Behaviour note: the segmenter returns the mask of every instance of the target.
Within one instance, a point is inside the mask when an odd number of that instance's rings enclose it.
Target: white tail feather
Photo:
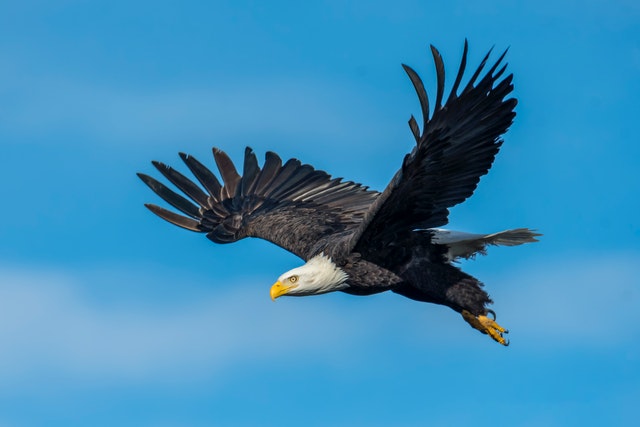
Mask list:
[[[454,261],[460,258],[468,259],[473,258],[478,254],[485,255],[486,251],[488,245],[497,245],[512,246],[539,241],[535,238],[542,235],[527,228],[519,228],[485,235],[461,232],[442,229],[432,229],[428,230],[432,233],[432,241],[437,244],[445,245],[449,248],[446,255],[449,261]]]

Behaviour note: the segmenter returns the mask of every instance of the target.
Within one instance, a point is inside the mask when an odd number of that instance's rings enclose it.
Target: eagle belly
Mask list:
[[[489,296],[483,289],[483,284],[471,275],[465,273],[458,268],[448,263],[436,263],[424,258],[415,258],[405,265],[399,275],[403,278],[403,282],[391,291],[411,299],[419,301],[445,305],[458,312],[466,310],[476,315],[486,313],[486,305],[493,303]]]
[[[401,244],[381,247],[376,251],[362,255],[352,254],[344,267],[350,278],[350,287],[345,292],[358,295],[368,295],[387,290],[417,301],[445,305],[458,312],[466,310],[475,315],[487,312],[486,306],[492,302],[489,296],[483,289],[483,284],[478,280],[447,261],[447,247],[443,245],[434,245],[430,243],[430,233],[412,233],[401,240]]]

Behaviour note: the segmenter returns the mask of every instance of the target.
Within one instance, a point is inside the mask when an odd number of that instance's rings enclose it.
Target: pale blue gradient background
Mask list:
[[[418,1],[370,2],[128,2],[124,1],[5,1],[0,8],[0,201],[0,426],[447,426],[454,425],[565,426],[634,425],[640,400],[640,262],[639,189],[640,6],[637,1],[440,2]],[[507,59],[515,76],[518,115],[493,168],[471,200],[453,210],[450,227],[480,233],[527,225],[546,234],[539,244],[497,249],[463,267],[486,283],[500,321],[511,329],[512,346],[505,349],[473,330],[449,309],[413,302],[389,293],[363,299],[340,294],[270,302],[267,289],[278,275],[300,263],[294,256],[260,240],[220,246],[159,220],[141,206],[159,200],[134,176],[137,171],[152,173],[151,158],[179,166],[178,150],[188,152],[211,165],[210,146],[219,146],[240,162],[245,144],[262,156],[267,149],[382,190],[413,143],[406,121],[420,109],[410,83],[399,65],[404,62],[419,70],[433,94],[434,72],[427,45],[432,42],[443,53],[451,85],[466,36],[470,42],[470,64],[474,66],[491,46],[510,49]]]

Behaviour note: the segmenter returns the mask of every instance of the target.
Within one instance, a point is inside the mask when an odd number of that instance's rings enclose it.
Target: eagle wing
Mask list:
[[[214,148],[213,153],[223,183],[206,167],[193,157],[180,152],[182,159],[201,185],[195,183],[176,170],[162,163],[154,161],[153,165],[174,185],[189,198],[183,197],[155,179],[142,173],[137,174],[154,192],[184,215],[179,214],[154,204],[145,204],[147,208],[160,217],[176,225],[189,230],[206,233],[208,238],[217,243],[231,243],[246,237],[258,237],[269,241],[305,259],[325,250],[336,236],[348,236],[357,228],[371,204],[379,194],[357,183],[342,181],[291,158],[283,165],[279,156],[271,152],[266,153],[264,165],[260,168],[254,153],[248,146],[245,151],[243,173],[241,177],[230,159],[222,150]]]
[[[359,229],[355,234],[351,244],[360,251],[373,250],[377,247],[386,246],[416,229],[424,229],[442,226],[448,222],[449,209],[471,196],[481,177],[488,172],[502,143],[501,135],[507,131],[515,116],[514,108],[517,102],[514,98],[504,99],[513,91],[512,73],[501,79],[507,66],[501,66],[506,50],[491,68],[478,80],[491,52],[487,54],[462,91],[457,94],[466,67],[468,44],[465,40],[463,58],[447,101],[442,106],[445,77],[444,66],[440,53],[431,45],[431,50],[435,63],[437,79],[437,90],[434,111],[431,118],[428,97],[422,81],[415,71],[408,66],[402,65],[412,82],[420,101],[423,118],[422,134],[414,117],[410,118],[409,125],[417,143],[411,153],[406,155],[401,168],[381,195],[372,205]]]

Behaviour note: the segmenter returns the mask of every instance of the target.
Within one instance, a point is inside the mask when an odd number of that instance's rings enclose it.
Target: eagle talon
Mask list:
[[[491,310],[487,310],[486,314],[491,314],[493,318],[492,319],[486,315],[480,315],[476,316],[464,309],[461,314],[465,320],[474,328],[485,334],[487,334],[495,341],[505,346],[508,346],[510,342],[503,335],[508,333],[508,330],[504,328],[495,322],[495,313]]]

